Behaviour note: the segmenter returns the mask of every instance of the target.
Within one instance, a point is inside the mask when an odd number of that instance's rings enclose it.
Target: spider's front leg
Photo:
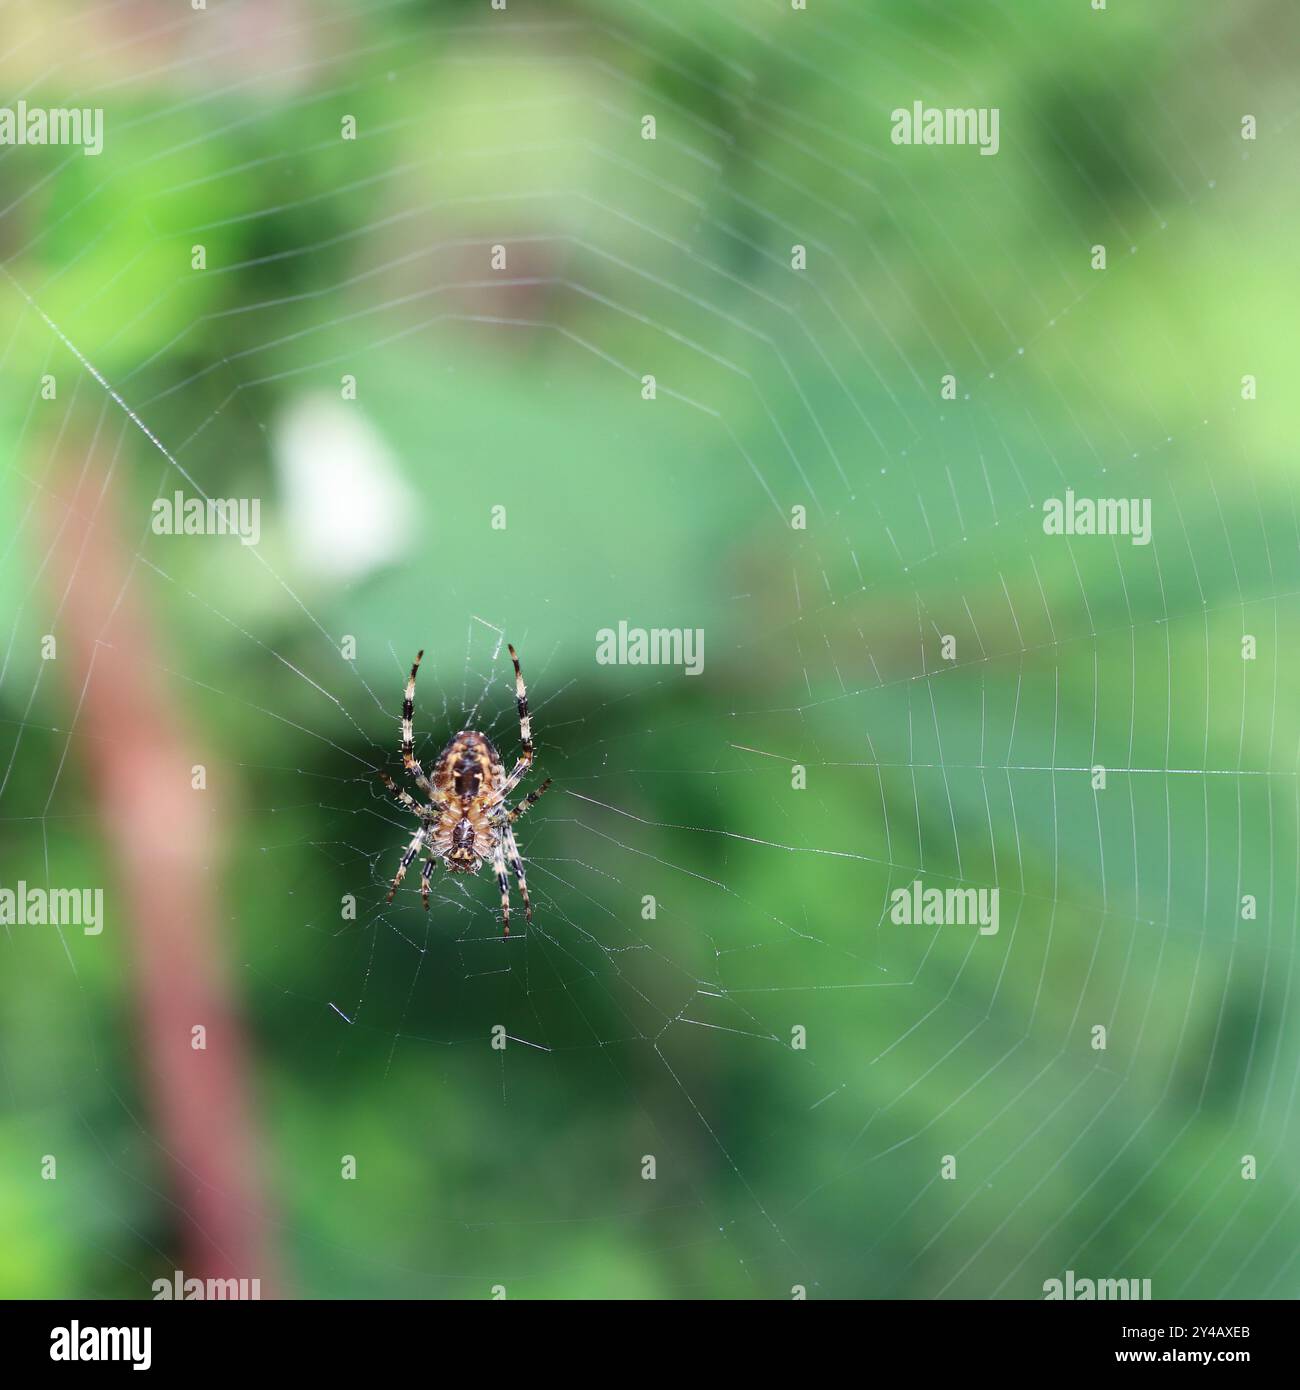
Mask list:
[[[391,903],[399,886],[409,867],[418,854],[430,827],[423,822],[413,837],[404,854],[385,901]]]
[[[402,716],[400,750],[406,770],[412,777],[423,794],[430,799],[434,799],[434,791],[414,755],[413,714],[413,700],[417,674],[424,653],[422,648],[417,654],[409,675],[404,694]]]
[[[378,775],[398,802],[404,807],[416,814],[421,814],[421,807],[410,794],[396,784],[386,772],[381,771]]]
[[[541,797],[552,784],[552,778],[547,778],[538,788],[532,791],[513,809],[508,812],[507,822],[511,824],[525,814]]]
[[[508,644],[508,650],[515,669],[517,709],[520,723],[520,755],[514,767],[496,793],[494,800],[498,802],[503,801],[512,791],[532,765],[534,753],[534,746],[531,733],[531,723],[525,684],[517,655],[513,646]]]

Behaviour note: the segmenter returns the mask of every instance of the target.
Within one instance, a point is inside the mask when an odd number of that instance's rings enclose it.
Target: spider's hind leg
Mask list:
[[[508,938],[510,917],[509,882],[507,875],[502,842],[499,838],[493,847],[493,863],[501,896],[501,900],[503,924],[502,935]]]
[[[514,873],[517,880],[524,907],[524,915],[527,922],[532,923],[532,909],[524,869],[512,828],[507,824],[503,830],[503,840]]]

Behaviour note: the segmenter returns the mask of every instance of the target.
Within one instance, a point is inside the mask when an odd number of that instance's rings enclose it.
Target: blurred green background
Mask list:
[[[82,722],[99,697],[94,669],[40,647],[69,620],[53,470],[110,486],[127,603],[141,615],[186,757],[205,764],[220,818],[209,907],[245,1038],[267,1248],[283,1292],[328,1297],[791,1297],[1037,1297],[1052,1276],[1150,1277],[1156,1296],[1295,1296],[1297,1020],[1297,526],[1293,434],[1296,12],[1284,3],[1182,4],[764,3],[219,3],[199,12],[157,2],[8,9],[2,101],[103,107],[105,151],[0,148],[0,603],[0,882],[104,885],[108,925],[100,938],[13,926],[0,939],[0,1293],[138,1298],[184,1262],[191,1237],[140,1035],[137,944]],[[501,943],[493,880],[437,878],[428,919],[411,878],[390,909],[383,898],[410,829],[373,774],[393,770],[403,677],[423,646],[416,724],[424,764],[465,723],[517,748],[505,639],[520,649],[549,796],[520,826],[537,921]],[[1001,888],[999,934],[891,924],[887,895],[914,880]],[[891,145],[889,112],[913,102],[1000,109],[1001,152]],[[1151,499],[1153,542],[1043,535],[1042,502],[1065,493]],[[261,542],[153,534],[149,504],[172,493],[261,499]],[[596,664],[596,631],[616,624],[704,629],[705,672]]]

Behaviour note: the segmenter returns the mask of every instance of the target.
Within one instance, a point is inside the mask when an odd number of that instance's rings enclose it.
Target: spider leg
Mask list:
[[[397,872],[390,888],[386,901],[391,903],[399,885],[411,864],[417,856],[428,831],[428,823],[422,823],[413,837],[404,854]]]
[[[535,804],[552,784],[552,778],[547,778],[538,788],[532,791],[513,809],[508,814],[508,820],[511,824],[525,814],[530,807]]]
[[[496,793],[493,803],[498,803],[511,793],[533,763],[533,743],[531,735],[531,726],[525,685],[517,655],[512,645],[507,646],[515,669],[517,706],[520,722],[521,749],[519,758],[514,768]]]
[[[509,886],[504,857],[503,844],[499,839],[493,847],[493,863],[501,895],[503,926],[502,935],[508,938],[510,917]]]
[[[427,914],[429,908],[430,881],[434,865],[434,859],[431,854],[423,863],[421,878],[421,893],[423,908]]]
[[[405,689],[402,714],[400,749],[406,771],[412,776],[420,790],[430,799],[434,799],[434,791],[414,755],[413,714],[413,700],[417,673],[424,652],[420,649],[414,662]]]
[[[381,771],[378,775],[399,803],[416,814],[421,814],[421,807],[410,794],[398,786],[388,774]]]
[[[521,896],[524,906],[524,915],[527,922],[532,923],[532,909],[523,865],[512,829],[508,823],[503,830],[503,840],[510,859],[510,863],[518,883]]]

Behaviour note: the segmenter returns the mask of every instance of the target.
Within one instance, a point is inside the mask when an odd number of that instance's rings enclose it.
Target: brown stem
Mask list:
[[[100,812],[117,882],[106,895],[104,943],[118,936],[134,991],[139,1041],[152,1100],[156,1138],[170,1167],[174,1194],[181,1213],[181,1267],[188,1278],[259,1278],[264,1298],[275,1287],[250,1098],[245,1040],[230,984],[218,925],[221,804],[214,791],[191,789],[192,765],[209,762],[182,717],[183,691],[162,673],[179,662],[164,648],[140,598],[142,572],[120,539],[115,508],[117,488],[106,458],[92,458],[84,471],[58,465],[45,499],[52,571],[60,604],[58,668],[78,705],[73,731],[76,749],[84,753],[92,797]],[[206,1048],[192,1046],[192,1030],[200,1024],[206,1032]],[[66,460],[75,456],[64,441],[59,450]]]

